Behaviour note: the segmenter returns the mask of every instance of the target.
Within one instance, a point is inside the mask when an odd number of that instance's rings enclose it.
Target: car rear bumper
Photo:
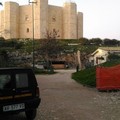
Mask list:
[[[25,110],[36,109],[39,105],[41,101],[41,99],[39,98],[35,98],[34,100],[30,100],[26,102],[25,103]]]
[[[0,102],[0,114],[14,113],[24,112],[25,111],[32,110],[38,108],[39,105],[41,101],[41,98],[36,98],[28,100],[23,100],[18,102],[16,101],[7,103],[3,103],[1,104]],[[22,109],[12,110],[4,111],[3,108],[5,106],[18,105],[20,104],[24,104],[24,108]]]

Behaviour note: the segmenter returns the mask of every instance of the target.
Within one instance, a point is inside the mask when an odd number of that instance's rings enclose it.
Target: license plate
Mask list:
[[[11,105],[3,106],[3,111],[5,112],[9,111],[13,111],[25,109],[25,104],[23,103],[19,104],[17,104]]]

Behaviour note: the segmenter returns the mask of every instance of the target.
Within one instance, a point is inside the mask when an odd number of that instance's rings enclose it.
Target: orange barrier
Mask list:
[[[116,65],[118,66],[110,67],[97,67],[96,70],[96,88],[99,90],[115,90],[120,89],[120,65]]]

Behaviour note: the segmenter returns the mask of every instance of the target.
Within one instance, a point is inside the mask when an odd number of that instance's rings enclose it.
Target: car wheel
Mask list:
[[[34,120],[34,119],[36,116],[37,110],[35,108],[34,110],[30,110],[25,112],[27,119],[28,120]]]

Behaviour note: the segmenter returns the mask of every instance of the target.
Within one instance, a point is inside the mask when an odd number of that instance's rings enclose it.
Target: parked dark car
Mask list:
[[[14,113],[25,112],[26,116],[28,120],[32,120],[34,119],[36,115],[37,109],[41,101],[41,99],[39,93],[39,88],[33,71],[31,70],[33,69],[25,68],[0,68],[0,114],[9,114]]]

